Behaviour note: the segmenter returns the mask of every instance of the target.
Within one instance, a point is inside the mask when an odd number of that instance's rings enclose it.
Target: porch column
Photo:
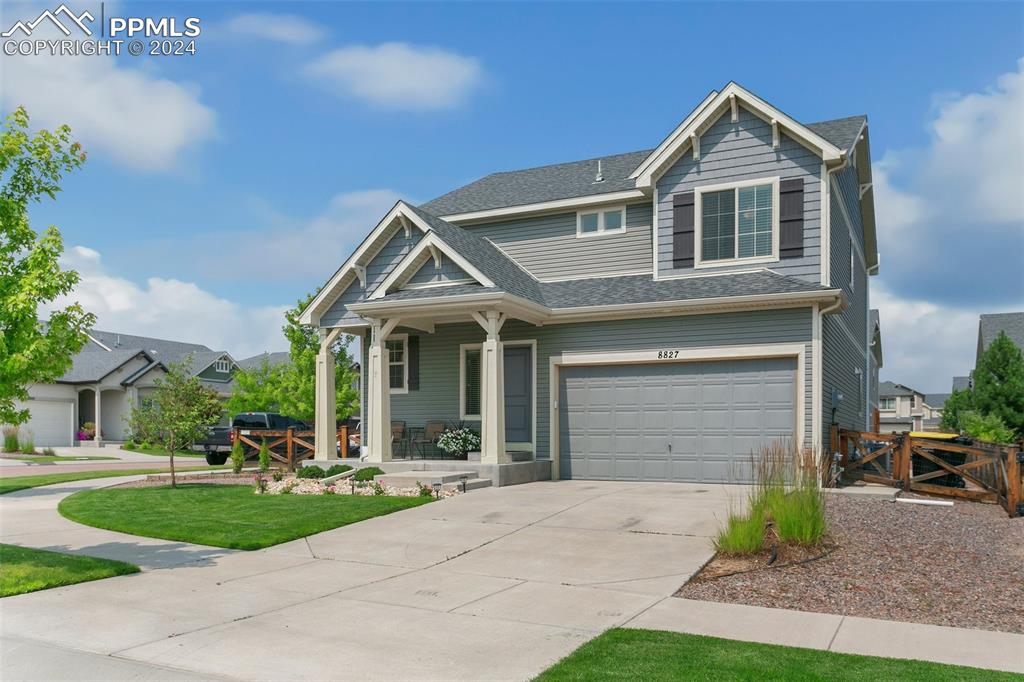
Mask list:
[[[337,424],[336,411],[335,361],[331,347],[340,334],[340,329],[320,329],[320,347],[316,358],[315,381],[316,392],[315,397],[315,428],[314,461],[334,460],[338,458],[336,443]],[[344,449],[348,444],[341,444]]]
[[[370,427],[364,431],[364,436],[369,436],[367,461],[384,462],[392,460],[392,441],[390,399],[390,380],[387,357],[386,338],[395,328],[399,321],[396,317],[391,319],[374,321],[371,327],[371,340],[368,352],[369,365],[367,383],[367,392]]]
[[[481,462],[492,464],[506,463],[507,459],[505,448],[505,420],[503,347],[499,334],[505,318],[496,311],[488,311],[474,316],[488,334],[481,348],[481,432]]]
[[[98,447],[102,447],[101,420],[101,401],[102,392],[100,386],[96,385],[94,389],[94,416],[95,426],[94,445]]]

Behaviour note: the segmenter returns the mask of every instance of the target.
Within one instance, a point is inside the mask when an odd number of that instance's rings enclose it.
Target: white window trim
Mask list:
[[[879,398],[879,409],[889,411],[895,411],[896,407],[896,402],[895,398]]]
[[[482,350],[482,343],[472,343],[470,344],[460,344],[459,383],[459,403],[460,419],[465,420],[481,420],[481,414],[467,414],[466,409],[466,353],[470,350]]]
[[[408,393],[409,350],[408,343],[408,333],[401,333],[397,334],[390,334],[384,341],[402,341],[403,345],[403,387],[399,389],[393,388],[388,388],[391,395]],[[389,383],[390,381],[390,368],[392,364],[390,360],[390,356],[385,343],[385,352],[388,353],[387,359]]]
[[[695,258],[694,269],[712,268],[742,264],[766,263],[779,261],[780,217],[779,209],[780,177],[775,176],[742,181],[694,187],[694,254]],[[769,255],[753,257],[705,261],[703,257],[702,238],[702,194],[761,185],[772,185],[772,250]],[[738,220],[735,225],[735,235],[738,240]],[[738,212],[738,201],[735,205]]]
[[[215,363],[215,371],[225,373],[230,371],[230,362],[225,359],[218,359]]]
[[[577,238],[589,238],[615,234],[621,234],[626,232],[626,205],[612,205],[610,206],[598,206],[588,209],[578,211],[576,218],[576,234]],[[608,230],[604,228],[604,212],[620,211],[622,215],[622,227]],[[598,229],[594,232],[582,232],[582,216],[596,213],[598,217]]]

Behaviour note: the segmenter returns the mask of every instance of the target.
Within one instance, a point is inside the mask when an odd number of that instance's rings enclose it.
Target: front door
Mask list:
[[[532,346],[513,346],[505,345],[504,350],[505,414],[506,443],[531,443],[533,414],[532,397],[533,389]]]

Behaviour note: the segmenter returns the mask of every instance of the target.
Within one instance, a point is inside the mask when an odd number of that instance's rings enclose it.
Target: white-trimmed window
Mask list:
[[[389,380],[389,385],[391,393],[406,393],[408,389],[408,369],[407,334],[394,334],[385,340],[386,357]]]
[[[226,359],[221,358],[215,362],[215,371],[222,373],[226,373],[230,371],[230,362]]]
[[[881,398],[879,402],[879,410],[896,410],[896,402],[895,398],[889,398]]]
[[[606,207],[577,212],[577,237],[585,237],[625,232],[626,228],[625,206],[618,206],[614,207]]]
[[[460,411],[461,419],[481,419],[482,383],[481,344],[465,344],[460,346]]]
[[[765,262],[779,260],[779,178],[767,178],[728,184],[695,188],[695,227],[696,267],[706,267],[738,262]]]

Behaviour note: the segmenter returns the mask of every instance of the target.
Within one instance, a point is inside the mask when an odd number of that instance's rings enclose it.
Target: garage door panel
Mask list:
[[[53,400],[30,400],[15,406],[19,409],[28,409],[30,414],[29,421],[20,428],[21,432],[27,436],[31,435],[36,447],[50,447],[69,446],[73,445],[72,439],[73,419],[73,403],[69,401]]]
[[[560,452],[562,476],[597,479],[750,482],[754,473],[751,453],[777,437],[792,437],[796,418],[795,359],[766,359],[645,365],[623,365],[563,367],[560,394]]]

